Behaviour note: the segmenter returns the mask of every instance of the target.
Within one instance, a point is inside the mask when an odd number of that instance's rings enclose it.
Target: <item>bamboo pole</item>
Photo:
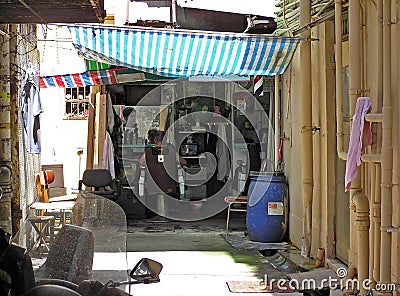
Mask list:
[[[5,112],[10,109],[11,104],[10,100],[10,36],[5,32],[9,32],[9,24],[0,25],[2,35],[0,38],[3,42],[0,50],[1,54],[0,59],[0,102],[3,112],[0,113],[0,118],[1,126],[0,130],[1,146],[0,158],[3,165],[6,164],[11,166],[11,121],[10,112]],[[11,194],[6,194],[4,189],[3,191],[3,195],[0,202],[0,208],[3,214],[0,218],[0,226],[7,232],[12,233],[11,197]]]
[[[10,105],[11,141],[11,159],[13,176],[12,181],[12,196],[11,200],[12,222],[12,231],[14,235],[20,229],[20,221],[22,217],[22,213],[20,201],[20,172],[19,174],[20,166],[19,158],[18,117],[18,75],[16,65],[18,65],[18,57],[17,53],[18,43],[17,37],[18,35],[18,25],[12,24],[10,27],[10,95]]]

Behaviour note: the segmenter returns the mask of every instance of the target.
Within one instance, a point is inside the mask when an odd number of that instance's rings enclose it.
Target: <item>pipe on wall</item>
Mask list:
[[[369,201],[366,195],[360,193],[353,195],[353,202],[355,206],[356,210],[357,241],[358,255],[358,266],[357,270],[358,282],[362,283],[369,278],[369,228],[370,224],[369,213]],[[367,291],[364,286],[365,285],[360,285],[360,295],[366,295]]]
[[[336,70],[335,74],[336,86],[336,121],[337,135],[336,133],[337,141],[337,149],[338,157],[343,160],[347,160],[347,152],[344,151],[344,141],[343,118],[343,89],[342,66],[342,0],[335,0],[335,43],[336,49],[335,53],[336,63]]]
[[[380,246],[381,238],[380,228],[381,226],[381,190],[380,186],[381,180],[381,169],[379,164],[375,164],[375,192],[373,196],[374,201],[372,211],[373,209],[373,216],[374,238],[374,250],[373,273],[373,279],[376,283],[380,281],[380,256],[381,244]]]
[[[389,230],[392,226],[392,182],[393,160],[392,133],[392,119],[391,74],[391,0],[383,0],[383,101],[382,114],[383,118],[382,127],[382,141],[381,186],[381,249],[385,252],[381,252],[380,265],[380,283],[389,283],[391,279],[391,234]]]
[[[274,133],[275,139],[275,151],[274,155],[275,163],[274,167],[276,171],[280,168],[277,167],[279,166],[278,157],[280,142],[280,126],[279,122],[280,116],[280,101],[279,84],[280,76],[276,74],[275,79],[275,89],[274,96],[275,94],[274,107],[274,117],[275,135]]]
[[[376,221],[374,217],[375,217],[376,214],[374,204],[375,206],[375,200],[374,195],[376,190],[375,188],[377,184],[376,183],[376,171],[375,167],[376,167],[375,163],[373,163],[369,165],[370,177],[369,181],[370,186],[369,189],[368,196],[370,196],[369,205],[371,213],[370,217],[371,221],[370,222],[371,226],[369,230],[369,244],[370,248],[369,253],[369,279],[373,280],[374,285],[376,283],[374,279],[373,273],[374,271],[374,265],[373,265],[375,253],[375,241],[374,243],[375,235],[375,225]]]
[[[301,117],[301,159],[302,163],[301,167],[302,173],[302,187],[303,209],[303,226],[302,233],[301,256],[310,257],[311,249],[312,223],[313,180],[313,152],[312,129],[312,104],[311,49],[311,31],[308,27],[300,36],[305,39],[301,41],[300,48],[300,68],[302,69],[301,82],[301,98],[302,102]],[[311,3],[307,0],[300,0],[300,27],[304,27],[311,22]]]
[[[375,163],[374,165],[375,175],[374,173],[375,179],[370,181],[374,183],[374,191],[371,196],[372,206],[372,227],[374,228],[373,235],[373,262],[369,263],[373,266],[372,279],[375,283],[380,281],[381,231],[380,232],[381,223],[381,168],[379,163]],[[383,120],[382,111],[383,89],[383,0],[378,0],[376,4],[377,10],[377,111],[376,109],[377,114],[367,114],[365,118],[367,121],[381,123]],[[382,133],[380,129],[378,129],[376,141],[377,145],[375,153],[380,153],[380,151],[382,141],[381,137]]]
[[[382,122],[383,118],[382,119],[382,115],[381,113],[377,114],[375,114],[369,113],[371,114],[366,114],[365,119],[366,121],[371,122]]]
[[[362,156],[361,154],[361,159],[363,162],[367,162],[369,163],[373,162],[374,163],[378,163],[382,161],[381,158],[381,154],[363,154]]]
[[[349,81],[349,98],[350,114],[354,114],[356,102],[361,95],[361,65],[360,42],[360,30],[361,26],[360,17],[360,1],[353,1],[349,1],[349,74],[350,72]],[[355,219],[355,214],[354,212],[355,208],[352,200],[353,196],[361,192],[361,177],[359,173],[356,178],[351,182],[350,197],[350,239],[349,262],[351,266],[357,259],[355,255],[357,249],[354,230],[352,223]]]
[[[174,26],[178,25],[177,24],[177,4],[176,0],[172,0],[171,7],[171,21]]]
[[[394,128],[394,132],[395,132],[393,141],[397,144],[394,148],[394,152],[397,156],[397,160],[393,167],[394,171],[393,178],[393,182],[398,184],[394,189],[395,191],[393,196],[397,196],[397,225],[400,225],[400,199],[398,198],[400,195],[399,190],[400,158],[398,151],[400,150],[399,146],[400,144],[400,128]],[[394,24],[392,28],[392,34],[393,38],[392,43],[398,46],[400,41],[399,39],[400,29],[398,21],[400,17],[400,7],[398,2],[392,2],[394,10],[392,17]],[[400,94],[400,84],[398,83],[400,76],[398,50],[397,53],[393,53],[393,65],[395,65],[393,73],[395,75],[391,80],[397,82],[393,86],[396,95]],[[396,276],[397,283],[400,283],[400,248],[398,247],[400,244],[400,235],[398,232],[396,241],[397,249],[397,269],[397,278]],[[398,127],[400,120],[400,104],[398,100],[394,100],[395,104],[394,108],[395,120],[393,123],[393,127]]]
[[[393,207],[398,210],[392,210],[393,220],[392,218],[393,226],[398,226],[400,225],[399,221],[400,215],[398,208],[399,204],[399,189],[398,185],[399,175],[399,136],[398,132],[399,122],[399,100],[397,99],[400,89],[398,85],[399,78],[400,78],[398,69],[399,65],[398,45],[400,41],[399,36],[399,26],[398,21],[400,16],[399,5],[399,1],[392,1],[391,4],[391,42],[393,50],[392,49],[391,62],[392,74],[391,79],[392,83],[391,87],[393,96],[392,97],[392,107],[393,113],[392,130],[393,154],[392,177],[392,182],[393,184],[392,189]],[[392,235],[392,252],[393,255],[392,262],[397,262],[397,264],[392,264],[392,268],[391,272],[392,278],[391,277],[392,282],[399,283],[400,275],[399,255],[400,251],[398,247],[398,242],[399,236],[398,231]],[[396,281],[393,275],[396,275]],[[397,248],[393,248],[395,244]]]

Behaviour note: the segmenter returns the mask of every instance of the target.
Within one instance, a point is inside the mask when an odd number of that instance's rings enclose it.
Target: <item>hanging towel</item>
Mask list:
[[[218,162],[217,180],[221,181],[225,181],[226,180],[224,179],[229,177],[230,170],[230,166],[229,151],[227,145],[227,140],[225,124],[220,124],[218,127],[217,133],[218,139],[216,143],[216,155]]]
[[[365,115],[371,111],[371,103],[369,97],[359,97],[356,104],[355,111],[353,118],[347,157],[345,179],[345,191],[348,191],[350,189],[352,180],[356,178],[358,171],[358,167],[361,163],[361,151],[364,145],[362,144],[370,145],[372,142],[372,135],[371,126],[369,122],[365,122]],[[363,137],[365,137],[366,142],[363,144]]]
[[[115,177],[114,158],[114,150],[112,141],[110,135],[108,131],[106,131],[106,135],[104,143],[103,157],[102,161],[102,165],[104,169],[108,169],[110,172],[112,179],[116,178]]]

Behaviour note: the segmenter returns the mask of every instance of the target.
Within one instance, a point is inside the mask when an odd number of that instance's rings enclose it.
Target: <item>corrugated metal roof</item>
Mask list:
[[[56,0],[0,0],[0,23],[13,23],[17,24],[28,23],[51,23],[55,22],[72,23],[80,22],[95,23],[103,22],[105,16],[104,5],[104,0],[70,0],[66,1]]]

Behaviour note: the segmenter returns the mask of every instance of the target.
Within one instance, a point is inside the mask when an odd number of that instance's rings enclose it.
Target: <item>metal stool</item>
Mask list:
[[[247,205],[247,196],[228,196],[223,199],[229,204],[228,207],[227,217],[226,226],[226,235],[225,235],[227,238],[229,225],[230,217],[230,212],[247,212],[247,208],[237,208],[231,207],[236,204],[241,205]]]
[[[55,217],[53,216],[31,216],[26,219],[31,223],[31,224],[35,230],[38,235],[38,236],[30,251],[35,251],[35,249],[37,253],[40,253],[40,247],[43,246],[49,251],[49,247],[48,244],[45,239],[47,234],[49,235],[50,239],[51,242],[54,236],[54,225]]]

